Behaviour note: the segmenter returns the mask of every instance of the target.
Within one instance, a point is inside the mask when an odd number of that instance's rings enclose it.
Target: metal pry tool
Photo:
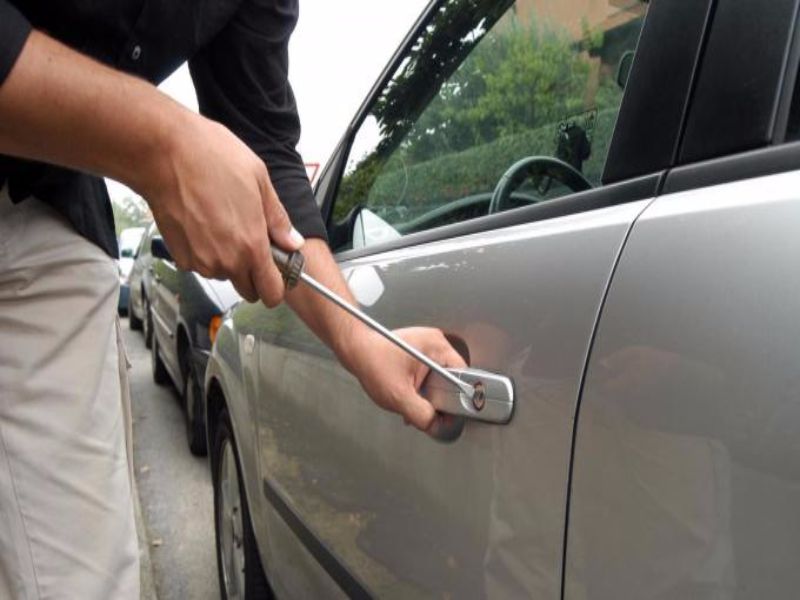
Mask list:
[[[397,346],[414,358],[427,366],[445,380],[454,386],[475,406],[483,406],[485,392],[482,385],[474,386],[467,382],[460,379],[453,373],[396,335],[390,330],[331,290],[304,272],[304,256],[298,251],[287,253],[277,248],[273,245],[271,249],[273,259],[283,276],[287,289],[291,289],[301,281],[331,301]]]

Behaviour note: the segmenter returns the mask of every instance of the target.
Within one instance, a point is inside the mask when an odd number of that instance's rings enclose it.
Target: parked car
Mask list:
[[[416,324],[442,327],[473,366],[512,379],[516,398],[508,424],[487,423],[477,410],[449,444],[417,432],[372,404],[357,383],[289,310],[241,303],[220,328],[206,375],[207,419],[222,597],[257,598],[269,588],[279,597],[506,598],[786,598],[800,589],[800,318],[800,94],[797,3],[730,0],[645,1],[437,0],[429,5],[365,101],[323,173],[315,191],[338,263],[354,294],[371,315],[392,328]]]
[[[241,300],[230,282],[207,279],[194,272],[182,270],[175,265],[162,238],[155,234],[151,239],[152,269],[152,281],[148,298],[149,314],[152,324],[152,344],[151,351],[153,379],[158,384],[173,384],[183,400],[188,444],[193,455],[204,455],[206,451],[205,410],[203,388],[206,367],[211,348],[222,321],[222,314]]]
[[[118,303],[118,310],[120,314],[127,314],[129,306],[129,279],[134,262],[135,253],[140,244],[145,231],[145,227],[135,227],[122,230],[118,238],[118,244],[120,256],[117,262],[119,271],[120,291]]]
[[[145,233],[135,254],[135,259],[129,278],[130,296],[129,325],[132,330],[142,330],[144,335],[146,348],[150,348],[152,341],[152,317],[150,311],[150,304],[152,281],[152,266],[151,241],[154,236],[158,235],[157,225],[153,222],[147,228]]]

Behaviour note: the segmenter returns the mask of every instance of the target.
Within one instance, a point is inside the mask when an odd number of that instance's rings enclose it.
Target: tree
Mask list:
[[[147,226],[153,219],[152,214],[147,205],[141,197],[135,196],[125,196],[120,201],[112,200],[112,208],[114,216],[116,234],[119,235],[122,230],[132,227]]]
[[[595,52],[603,46],[603,32],[584,25],[579,39],[547,22],[521,22],[506,2],[489,2],[485,0],[452,0],[441,6],[372,110],[382,135],[380,142],[343,179],[334,217],[340,218],[360,202],[378,208],[376,179],[381,181],[383,202],[397,203],[399,196],[412,203],[418,200],[406,194],[413,188],[427,190],[425,201],[435,206],[451,196],[446,187],[456,195],[466,182],[472,192],[493,188],[503,171],[517,159],[536,151],[550,156],[557,153],[559,125],[591,108],[594,115],[618,107],[621,92],[604,82],[601,90],[587,97]],[[440,163],[463,152],[484,153],[481,168],[465,174],[451,169],[451,174],[462,179],[445,183],[439,169],[422,169],[424,163]],[[519,155],[508,156],[521,136],[532,141],[527,152],[521,147]],[[422,174],[435,180],[426,186]]]

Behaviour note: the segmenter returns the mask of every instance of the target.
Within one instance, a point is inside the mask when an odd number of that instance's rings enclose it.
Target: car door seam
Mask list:
[[[667,177],[668,169],[659,174],[655,195],[639,212],[632,220],[617,251],[613,264],[599,303],[586,352],[578,388],[578,392],[573,417],[573,421],[567,479],[567,487],[565,501],[564,526],[560,575],[561,580],[560,599],[564,600],[565,594],[567,558],[567,545],[568,539],[570,510],[575,453],[579,416],[584,387],[593,349],[604,307],[610,291],[611,286],[625,248],[635,226],[639,219],[659,197]]]

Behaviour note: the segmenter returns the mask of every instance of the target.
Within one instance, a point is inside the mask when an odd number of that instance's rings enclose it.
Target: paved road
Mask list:
[[[154,570],[155,585],[159,600],[202,600],[219,598],[214,540],[212,491],[206,458],[192,457],[187,446],[182,410],[175,391],[170,387],[158,387],[152,381],[149,351],[145,348],[141,332],[131,332],[126,318],[122,324],[131,365],[131,385],[134,426],[134,458],[139,492]]]

